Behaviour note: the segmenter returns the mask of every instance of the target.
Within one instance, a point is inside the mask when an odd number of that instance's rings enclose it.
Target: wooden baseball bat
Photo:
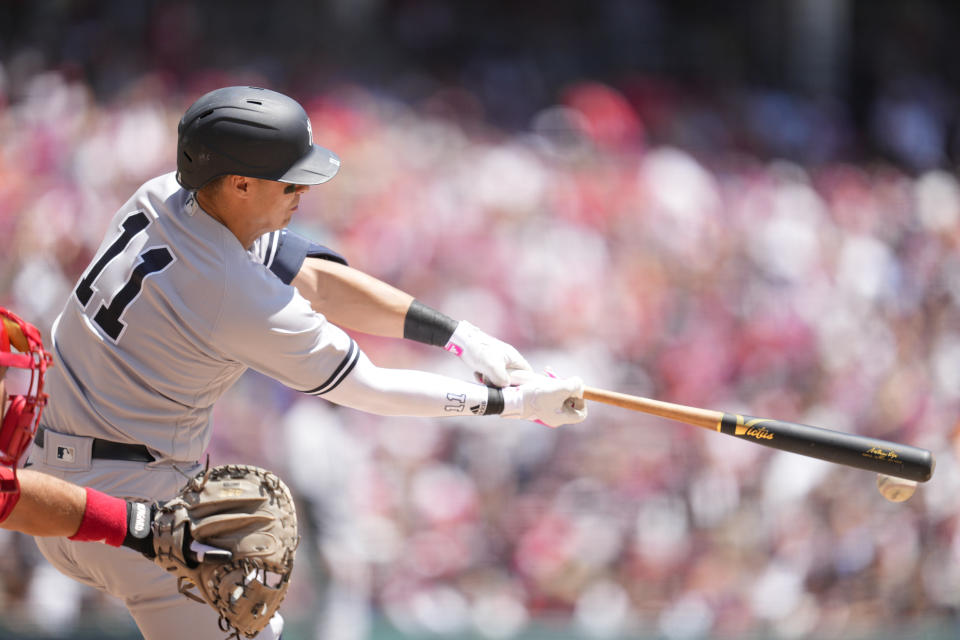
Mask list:
[[[692,407],[590,387],[585,387],[584,399],[629,409],[712,430],[770,447],[847,466],[921,482],[931,479],[936,461],[930,451],[908,445],[801,424]]]

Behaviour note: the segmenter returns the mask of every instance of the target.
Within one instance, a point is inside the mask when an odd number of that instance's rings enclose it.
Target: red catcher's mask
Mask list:
[[[47,396],[43,391],[45,371],[52,361],[51,355],[44,350],[39,331],[5,308],[0,307],[0,367],[13,367],[29,370],[30,378],[26,393],[10,396],[10,403],[0,422],[0,464],[15,468],[34,437]],[[19,352],[12,352],[11,346]],[[1,492],[7,487],[0,487]]]

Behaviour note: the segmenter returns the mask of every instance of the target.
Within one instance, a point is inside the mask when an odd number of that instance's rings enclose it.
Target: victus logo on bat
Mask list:
[[[771,440],[774,438],[775,434],[762,426],[756,426],[765,423],[773,422],[774,420],[757,418],[746,421],[742,415],[736,415],[737,424],[735,425],[734,435],[740,437],[751,437],[756,439]]]

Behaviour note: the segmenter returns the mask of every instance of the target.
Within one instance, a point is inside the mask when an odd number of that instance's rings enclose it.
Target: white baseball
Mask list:
[[[916,491],[917,482],[884,474],[878,474],[877,481],[877,485],[878,489],[885,499],[892,502],[903,502],[910,498]]]

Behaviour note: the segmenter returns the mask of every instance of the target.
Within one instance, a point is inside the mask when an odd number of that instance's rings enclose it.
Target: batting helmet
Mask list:
[[[15,367],[30,370],[30,382],[24,395],[12,395],[6,413],[0,412],[0,464],[15,467],[34,437],[47,397],[43,390],[45,372],[52,359],[50,354],[44,350],[39,331],[5,308],[0,307],[0,368]],[[17,349],[19,353],[11,352],[11,345]]]
[[[287,96],[271,90],[253,87],[226,87],[205,94],[187,109],[178,126],[177,179],[180,185],[189,190],[197,190],[215,177],[232,174],[296,184],[313,185],[325,182],[336,174],[341,162],[334,153],[313,143],[311,124],[305,111],[299,103]]]

